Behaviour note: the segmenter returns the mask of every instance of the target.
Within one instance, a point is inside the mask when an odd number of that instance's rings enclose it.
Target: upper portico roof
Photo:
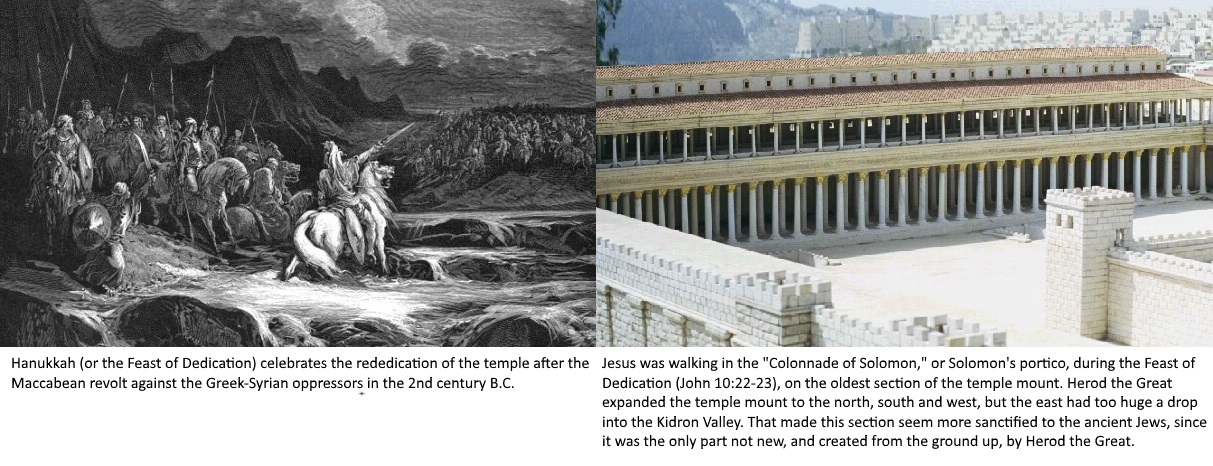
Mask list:
[[[781,73],[823,71],[834,69],[871,69],[885,67],[895,67],[952,65],[963,66],[981,63],[1053,60],[1097,60],[1101,59],[1120,60],[1131,58],[1149,58],[1166,59],[1166,54],[1156,48],[1148,46],[1119,47],[1045,48],[970,52],[951,52],[866,56],[746,61],[721,61],[632,66],[597,67],[596,78],[599,82],[631,80],[651,78],[705,76],[742,73]]]

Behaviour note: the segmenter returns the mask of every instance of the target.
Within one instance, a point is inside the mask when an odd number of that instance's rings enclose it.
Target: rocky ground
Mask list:
[[[592,297],[579,285],[592,275],[592,227],[569,221],[527,229],[505,228],[477,220],[455,219],[414,228],[389,255],[390,270],[386,277],[376,277],[379,289],[402,288],[401,280],[420,288],[437,279],[435,267],[459,280],[484,283],[522,281],[534,284],[474,293],[464,291],[467,297],[432,303],[415,319],[431,318],[442,325],[421,331],[395,319],[355,312],[283,312],[229,299],[206,299],[210,294],[200,288],[235,277],[266,288],[279,287],[274,277],[287,253],[283,248],[247,247],[212,253],[154,227],[135,226],[123,242],[126,267],[120,284],[108,290],[81,284],[73,272],[79,261],[67,255],[41,260],[36,235],[25,233],[12,222],[0,230],[0,346],[573,346],[592,345],[594,335]],[[355,295],[375,296],[358,277],[374,274],[368,267],[344,263],[354,273],[320,289],[297,279],[287,286],[320,294],[335,290]],[[452,254],[438,262],[408,249],[434,243],[449,246],[456,239],[469,246],[503,247],[501,254]],[[511,259],[510,252],[524,247],[540,251],[541,262]]]

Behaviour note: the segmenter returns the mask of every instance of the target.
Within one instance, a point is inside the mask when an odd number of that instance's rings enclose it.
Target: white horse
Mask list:
[[[280,279],[287,280],[293,276],[300,263],[308,265],[326,278],[332,278],[341,271],[336,262],[347,243],[346,231],[339,212],[328,210],[312,211],[303,214],[296,223],[293,238],[295,253],[284,268]],[[350,248],[368,251],[378,263],[383,273],[387,274],[387,267],[384,240],[387,226],[391,221],[395,206],[384,190],[388,182],[394,175],[394,167],[380,165],[376,160],[367,163],[361,171],[356,191],[360,207],[361,224],[366,226],[363,238],[348,238],[349,242],[360,241],[366,248]],[[361,264],[365,259],[355,252],[355,258]]]

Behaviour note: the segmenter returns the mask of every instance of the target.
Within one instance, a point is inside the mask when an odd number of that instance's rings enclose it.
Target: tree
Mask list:
[[[612,66],[618,64],[618,56],[619,52],[617,47],[612,46],[607,52],[607,56],[605,60],[602,55],[602,50],[606,33],[609,28],[614,28],[617,15],[622,5],[622,0],[596,0],[596,60],[598,66]]]

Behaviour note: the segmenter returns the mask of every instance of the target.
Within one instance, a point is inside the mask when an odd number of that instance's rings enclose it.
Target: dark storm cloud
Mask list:
[[[363,77],[362,82],[374,98],[400,93],[408,101],[451,100],[440,96],[445,92],[471,92],[488,98],[519,98],[558,77],[565,85],[593,86],[591,0],[90,0],[86,0],[93,8],[103,35],[113,44],[123,46],[138,45],[142,39],[165,27],[201,33],[214,49],[224,48],[234,36],[277,35],[294,47],[301,68],[314,71],[324,66],[335,66]]]

